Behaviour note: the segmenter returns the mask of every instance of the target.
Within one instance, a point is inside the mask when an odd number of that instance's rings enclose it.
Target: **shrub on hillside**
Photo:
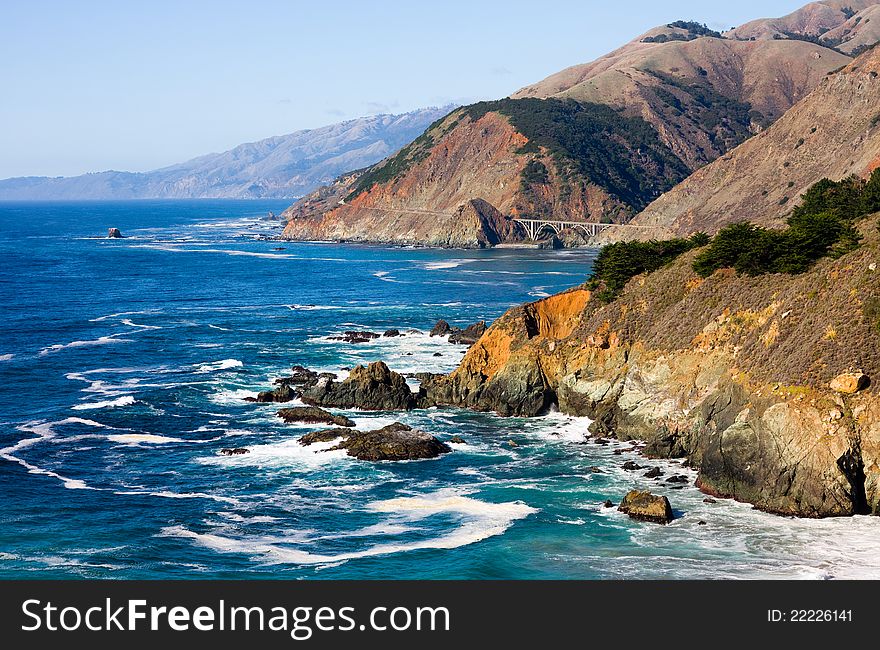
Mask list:
[[[602,248],[594,264],[587,286],[596,293],[598,299],[604,302],[609,302],[617,297],[631,278],[642,273],[654,271],[668,264],[685,252],[708,243],[709,237],[704,233],[698,233],[687,239],[654,240],[645,242],[638,241],[614,243]]]
[[[801,202],[792,212],[785,230],[766,229],[744,221],[733,224],[721,230],[706,249],[699,254],[693,263],[694,270],[704,278],[720,268],[734,268],[737,272],[750,275],[759,275],[767,273],[802,273],[823,257],[838,257],[858,247],[860,237],[852,223],[859,218],[880,210],[880,170],[875,170],[868,182],[853,176],[836,182],[824,178],[812,186],[803,194]]]

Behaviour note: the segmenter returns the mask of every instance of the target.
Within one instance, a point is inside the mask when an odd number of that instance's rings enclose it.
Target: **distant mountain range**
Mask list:
[[[300,131],[240,145],[226,152],[204,155],[182,163],[147,172],[104,171],[71,177],[22,177],[0,180],[0,200],[160,199],[209,198],[297,198],[351,170],[366,167],[381,160],[411,142],[433,122],[455,108],[450,106],[421,109],[398,115],[379,115],[350,120],[320,128]]]
[[[367,169],[341,176],[335,183],[301,199],[283,214],[289,220],[284,235],[291,239],[330,239],[452,246],[485,246],[523,235],[509,224],[509,216],[625,223],[693,173],[726,156],[744,142],[750,142],[820,85],[832,83],[831,78],[880,40],[880,2],[876,0],[825,0],[813,2],[782,18],[756,20],[722,34],[694,21],[681,20],[653,29],[595,61],[570,67],[500,100],[459,107],[394,156]],[[812,125],[832,139],[828,123],[811,125],[798,136],[809,144]],[[792,199],[810,178],[790,178]]]

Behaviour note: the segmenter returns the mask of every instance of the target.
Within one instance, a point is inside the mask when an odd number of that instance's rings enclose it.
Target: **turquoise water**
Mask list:
[[[295,440],[311,429],[280,423],[273,407],[243,401],[295,364],[334,372],[380,358],[402,373],[454,369],[464,350],[426,333],[439,317],[459,325],[496,318],[507,308],[584,281],[593,251],[469,251],[413,249],[270,241],[280,227],[262,216],[285,207],[281,202],[148,202],[0,204],[0,299],[3,305],[0,347],[0,577],[217,578],[583,578],[880,577],[880,519],[867,517],[819,521],[778,518],[727,500],[708,505],[692,484],[680,489],[620,469],[625,460],[647,461],[584,440],[588,420],[555,414],[529,420],[452,410],[348,414],[362,430],[400,420],[447,439],[458,434],[467,442],[435,460],[377,464],[300,446]],[[635,485],[668,495],[679,518],[666,527],[632,522],[601,502],[619,499]],[[334,333],[355,328],[409,331],[406,336],[355,345],[329,340]],[[249,447],[250,455],[218,456],[221,447]],[[673,462],[659,462],[666,475],[691,473]],[[126,239],[104,239],[109,226],[120,227]]]

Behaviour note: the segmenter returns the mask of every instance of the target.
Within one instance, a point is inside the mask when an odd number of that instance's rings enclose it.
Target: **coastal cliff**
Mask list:
[[[725,268],[704,279],[693,271],[694,252],[687,253],[662,270],[634,277],[618,298],[606,304],[584,286],[512,309],[499,319],[467,353],[457,371],[422,383],[427,403],[460,406],[512,415],[534,416],[556,405],[562,412],[593,417],[593,434],[646,441],[645,453],[658,457],[684,457],[699,473],[698,484],[706,493],[743,500],[769,512],[813,517],[871,513],[880,514],[880,394],[867,377],[880,377],[880,275],[880,235],[875,217],[861,223],[862,246],[836,260],[823,259],[805,274],[750,277]]]

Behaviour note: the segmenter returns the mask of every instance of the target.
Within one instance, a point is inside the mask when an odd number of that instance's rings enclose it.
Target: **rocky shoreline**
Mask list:
[[[837,260],[826,260],[804,275],[754,279],[722,271],[704,280],[694,275],[687,255],[669,267],[633,280],[620,297],[605,305],[583,286],[511,309],[488,328],[482,322],[457,331],[441,320],[431,332],[470,346],[458,368],[448,375],[418,373],[419,389],[413,393],[404,377],[380,361],[354,368],[345,380],[297,367],[257,401],[276,401],[293,394],[310,407],[388,411],[451,407],[496,412],[504,416],[533,417],[557,407],[562,413],[592,418],[589,435],[599,444],[608,439],[637,442],[632,448],[648,458],[680,459],[697,473],[696,486],[708,495],[745,501],[766,512],[807,517],[880,514],[880,399],[869,377],[880,373],[880,329],[858,319],[824,324],[815,315],[844,313],[839,296],[857,300],[866,292],[880,293],[873,260],[880,234],[867,232],[863,247]],[[661,480],[672,488],[683,478],[674,474]],[[358,432],[343,437],[343,447],[358,441]],[[632,465],[650,477],[655,468]],[[813,290],[816,301],[803,301]]]

